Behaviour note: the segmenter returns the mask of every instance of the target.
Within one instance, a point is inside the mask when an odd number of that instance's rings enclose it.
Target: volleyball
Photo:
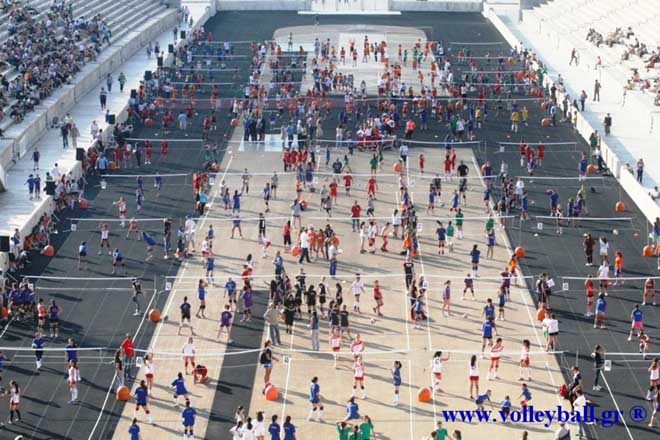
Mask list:
[[[619,235],[619,233],[618,229],[615,229],[611,232],[613,232],[613,235]]]
[[[371,324],[374,324],[376,322],[374,318],[373,317],[370,321]]]

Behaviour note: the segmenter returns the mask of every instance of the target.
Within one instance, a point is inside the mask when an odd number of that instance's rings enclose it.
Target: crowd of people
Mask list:
[[[454,239],[463,240],[463,206],[466,201],[468,167],[457,159],[452,143],[473,139],[488,117],[510,117],[513,133],[527,123],[526,110],[509,97],[514,93],[532,94],[542,81],[543,70],[532,72],[533,57],[523,49],[480,59],[464,48],[454,58],[474,71],[491,63],[500,72],[493,78],[475,73],[456,79],[443,45],[417,42],[409,51],[400,49],[376,84],[380,100],[370,104],[365,83],[358,89],[334,67],[357,55],[357,46],[338,50],[316,39],[312,87],[301,95],[296,93],[293,65],[304,65],[305,53],[301,50],[299,60],[266,56],[283,50],[271,43],[251,45],[250,79],[241,98],[232,99],[228,108],[235,119],[244,123],[246,140],[260,141],[273,120],[267,120],[263,110],[271,106],[277,109],[269,118],[280,117],[283,172],[296,172],[295,197],[291,203],[291,219],[281,228],[282,244],[298,257],[299,271],[288,271],[279,249],[273,257],[267,309],[263,316],[271,331],[258,359],[264,371],[263,390],[267,390],[275,359],[273,348],[281,344],[280,325],[290,334],[296,322],[309,325],[311,349],[320,352],[322,339],[334,354],[334,366],[347,359],[353,372],[352,393],[346,402],[346,416],[335,422],[339,439],[369,440],[376,437],[374,424],[368,415],[360,413],[358,392],[366,399],[364,350],[371,343],[350,327],[354,317],[372,310],[374,319],[383,315],[384,299],[378,279],[373,282],[373,303],[365,309],[360,297],[367,293],[362,275],[357,272],[349,287],[352,303],[349,307],[342,283],[336,282],[340,240],[330,222],[339,196],[350,206],[353,233],[358,237],[361,253],[391,252],[388,242],[396,240],[401,257],[411,321],[417,326],[429,318],[427,282],[414,268],[419,255],[417,209],[433,214],[446,203],[453,221],[437,222],[438,253],[453,252]],[[150,141],[131,143],[132,124],[148,126],[160,122],[165,130],[187,132],[195,114],[194,98],[211,99],[211,106],[203,111],[204,169],[193,178],[194,207],[203,216],[210,188],[207,171],[216,171],[220,157],[217,144],[208,140],[216,128],[219,90],[212,88],[208,98],[193,85],[209,79],[193,59],[199,46],[220,63],[234,48],[228,43],[213,51],[203,44],[212,37],[202,29],[178,49],[176,78],[193,86],[177,88],[169,71],[159,69],[152,80],[145,80],[130,101],[129,122],[117,124],[109,140],[94,126],[91,132],[98,142],[88,150],[85,167],[102,175],[120,168],[149,166],[154,151],[167,158],[167,141],[154,146]],[[463,295],[474,292],[483,246],[486,258],[492,258],[495,244],[494,214],[504,217],[514,213],[526,220],[529,206],[524,180],[510,176],[508,163],[501,161],[499,174],[488,161],[480,171],[486,181],[482,198],[486,215],[484,242],[471,245]],[[494,400],[492,390],[480,390],[478,357],[489,357],[488,379],[496,381],[503,344],[495,321],[504,320],[511,282],[516,278],[518,260],[514,253],[503,270],[496,300],[489,299],[481,305],[481,352],[472,356],[467,367],[470,398],[479,410]],[[404,166],[413,159],[406,142],[413,140],[418,123],[426,131],[428,122],[447,124],[449,133],[444,141],[444,174],[431,175],[425,203],[414,205]],[[209,285],[215,285],[213,243],[217,239],[212,224],[197,247],[195,241],[196,223],[191,217],[175,232],[170,218],[163,223],[163,256],[168,259],[176,236],[175,258],[194,258],[197,248],[206,276],[198,280],[196,318],[204,319]],[[183,397],[181,416],[185,438],[193,438],[196,414],[186,379],[190,365],[194,384],[207,384],[207,367],[195,361],[191,304],[186,297],[180,305],[179,333],[188,326],[192,335],[181,348],[185,368],[170,380],[176,407]],[[227,300],[219,319],[218,340],[234,323],[251,321],[254,304],[254,257],[247,255],[240,278],[222,280]],[[296,426],[289,415],[283,419],[259,411],[251,418],[239,405],[231,433],[233,439],[296,439]],[[400,207],[385,221],[376,220],[378,175],[382,170],[384,148],[398,146]],[[556,217],[557,235],[567,226],[577,226],[581,215],[588,213],[585,185],[563,202],[557,189],[548,188],[549,214]],[[600,237],[599,293],[593,310],[595,283],[585,283],[588,316],[594,316],[594,327],[604,328],[609,268],[607,237]],[[559,350],[559,322],[551,312],[552,278],[544,272],[536,282],[546,352]],[[144,409],[148,422],[154,423],[150,405],[155,367],[152,353],[144,357],[145,378],[134,388],[135,414],[128,433],[139,439],[139,412]],[[33,344],[37,368],[41,368],[46,321],[56,336],[60,310],[54,302],[48,307],[32,295],[29,308],[39,321]],[[251,174],[245,169],[239,190],[221,182],[222,205],[231,215],[231,238],[244,237],[241,228],[241,197],[249,194]],[[266,259],[272,243],[264,215],[277,195],[280,178],[275,171],[260,190],[264,203],[256,231]],[[45,179],[55,181],[58,210],[73,206],[84,189],[84,184],[51,169]],[[128,204],[122,195],[115,203],[121,227],[145,242],[151,260],[156,242],[128,212]],[[529,340],[519,341],[520,405],[525,406],[532,400]],[[366,196],[361,202],[353,191],[358,181],[351,168],[354,149],[372,152],[370,177],[364,177]],[[47,216],[29,238],[11,237],[17,255],[46,245],[52,221]],[[520,166],[531,175],[543,165],[545,148],[542,142],[534,146],[522,140],[520,144]],[[113,358],[119,386],[129,377],[135,351],[129,334]],[[332,141],[323,150],[314,148],[333,114],[329,90],[344,92]],[[310,420],[324,421],[323,378],[312,376],[309,385]],[[125,271],[125,257],[118,248],[110,247],[108,224],[99,225],[99,254],[111,254],[113,273]],[[574,409],[587,404],[579,368],[575,367],[564,394]],[[545,92],[547,110],[555,125],[555,114],[571,124],[570,98],[558,103],[555,86]],[[73,341],[68,341],[67,374],[72,403],[77,402],[80,374]],[[312,204],[301,197],[319,193],[318,207],[328,216],[325,222],[303,225],[303,212]],[[631,312],[632,326],[629,339],[638,338],[641,350],[646,350],[649,340],[643,331],[643,312],[638,306]],[[303,268],[312,259],[328,261],[328,281],[311,282]],[[660,367],[655,359],[650,368],[649,400],[660,404]],[[394,405],[398,405],[403,365],[397,360],[389,368]],[[432,357],[433,392],[439,392],[443,364],[450,354],[437,352]],[[362,48],[363,63],[384,55],[384,45],[364,40]],[[409,62],[421,74],[418,85],[400,83],[400,69]],[[442,316],[452,316],[452,283],[444,283],[442,293]],[[136,176],[134,213],[137,217],[144,202],[144,179]],[[450,435],[440,422],[431,435],[435,439],[463,439],[458,429]],[[191,103],[177,115],[167,106],[166,99],[189,98]],[[11,284],[6,299],[9,309],[21,304],[12,300],[29,287]],[[522,78],[506,72],[510,58],[523,62]],[[271,86],[259,82],[268,59],[275,74]],[[40,177],[28,179],[29,197],[39,197]],[[592,265],[595,240],[585,238],[584,247],[588,265]],[[623,277],[623,255],[617,249],[614,263],[615,277]],[[605,351],[597,345],[592,356],[598,372],[604,361]],[[79,268],[85,268],[89,250],[85,241],[79,247]],[[587,175],[588,158],[583,155],[576,164],[579,177]],[[132,280],[136,315],[140,315],[139,282]],[[317,187],[314,178],[324,166],[329,178]],[[336,149],[347,144],[346,153],[332,161],[331,145]],[[646,284],[643,301],[654,301],[654,287]],[[506,412],[513,407],[509,395],[498,405]],[[564,440],[568,427],[561,425],[556,437]],[[494,200],[494,185],[501,190],[501,200]],[[159,194],[162,181],[156,176],[153,184]],[[416,157],[422,174],[426,158]],[[443,62],[428,62],[430,52]],[[200,71],[194,74],[184,73],[187,66]],[[402,144],[389,141],[403,134]],[[427,83],[421,66],[430,70]],[[72,135],[62,131],[63,141]],[[599,389],[597,373],[593,389]],[[20,395],[17,384],[12,395]]]
[[[0,44],[0,67],[2,71],[2,94],[0,98],[4,105],[11,104],[9,110],[4,112],[17,122],[21,121],[25,115],[62,85],[71,83],[73,78],[85,64],[95,59],[104,44],[110,44],[111,30],[100,15],[89,17],[74,17],[73,2],[64,0],[56,0],[43,15],[36,15],[37,11],[26,6],[19,2],[13,3],[4,10],[9,14],[9,37]]]
[[[605,36],[591,27],[589,30],[586,39],[591,42],[598,48],[603,44],[611,48],[615,45],[623,45],[623,50],[620,57],[621,62],[626,62],[630,67],[631,73],[624,85],[624,90],[638,90],[655,94],[654,101],[654,105],[660,105],[660,74],[655,72],[656,67],[660,61],[660,45],[650,49],[645,43],[640,41],[631,27],[624,29],[618,28]],[[595,68],[602,67],[602,58],[598,55]],[[580,62],[577,58],[575,62]]]

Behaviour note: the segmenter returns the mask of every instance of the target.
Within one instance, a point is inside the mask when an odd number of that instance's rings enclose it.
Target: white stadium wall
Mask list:
[[[482,12],[482,0],[380,0],[383,3],[387,2],[389,11],[426,11],[449,12]],[[269,10],[294,11],[308,11],[312,10],[312,4],[314,0],[217,0],[217,11]],[[324,0],[329,3],[335,0]],[[360,0],[347,0],[351,2]]]

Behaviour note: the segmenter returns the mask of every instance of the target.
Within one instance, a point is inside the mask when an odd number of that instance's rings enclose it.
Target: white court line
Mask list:
[[[634,440],[634,439],[628,426],[625,420],[625,417],[623,417],[623,413],[620,409],[618,404],[612,392],[608,382],[605,375],[599,369],[598,373],[601,375],[613,402],[617,411],[622,415],[621,419],[625,428],[630,439],[630,440]]]
[[[427,317],[426,321],[427,325],[427,330],[428,350],[430,351],[433,345],[432,341],[430,321],[431,319],[431,315],[430,298],[425,296]],[[427,285],[425,270],[421,248],[421,241],[418,236],[417,242],[418,244],[418,252],[421,269],[421,274],[424,279],[424,281]],[[434,424],[435,427],[437,423],[437,410],[436,405],[435,392],[433,388],[431,388],[433,414]],[[407,157],[406,164],[406,169],[407,187],[410,188],[410,180],[409,163],[410,161]],[[410,191],[411,202],[414,204],[414,191]],[[430,376],[431,374],[431,384],[433,384],[433,373],[431,368]],[[422,290],[422,286],[418,286],[418,290]]]
[[[406,335],[407,350],[410,351],[411,347],[410,337],[409,322],[409,316],[410,307],[407,292],[407,288],[404,287],[403,302],[404,302],[404,324]],[[399,195],[398,191],[396,189],[393,194],[395,194],[396,206],[398,207],[400,206]],[[404,277],[404,286],[406,285],[405,282],[405,274]]]
[[[289,360],[288,365],[284,391],[283,398],[283,403],[282,407],[281,420],[284,420],[285,418],[286,405],[289,387],[291,368],[293,357],[289,355]],[[291,334],[289,348],[290,350],[293,349],[293,344],[295,329],[295,320],[294,322]]]
[[[414,439],[414,425],[413,406],[412,373],[412,360],[408,359],[408,371],[409,405],[409,419],[410,439]]]
[[[11,318],[5,326],[1,333],[0,334],[0,339],[3,337],[9,328],[12,322],[16,319],[15,316]]]
[[[89,435],[88,440],[92,439],[97,428],[103,416],[104,412],[117,377],[117,373],[116,370],[109,386],[102,406],[99,412],[99,415]],[[133,341],[135,341],[145,321],[145,319],[149,311],[154,300],[158,294],[158,292],[154,292],[149,303],[145,309],[140,322],[133,337]]]
[[[530,307],[526,296],[526,292],[522,290],[529,291],[523,284],[523,288],[517,289],[519,292],[522,299],[535,336],[536,341],[539,347],[545,347],[542,343],[536,327],[535,322],[530,311]],[[509,254],[512,255],[513,251],[506,232],[502,227],[501,222],[498,216],[494,216],[496,222],[500,225],[501,233],[503,237],[503,241]],[[556,385],[547,361],[545,359],[545,366],[551,382],[556,389]],[[474,154],[471,159],[477,173],[481,177],[480,169],[477,163]],[[522,270],[519,265],[516,269],[523,280],[523,274]],[[554,393],[560,407],[562,402],[558,394]],[[480,179],[482,187],[485,187],[484,180]],[[492,211],[492,201],[489,201],[489,207]]]
[[[171,293],[169,297],[165,308],[163,312],[163,316],[167,316],[169,310],[176,295],[177,289],[175,288]],[[176,283],[183,277],[187,269],[188,269],[190,260],[186,260],[184,265],[177,277],[176,276],[175,283]],[[159,338],[161,329],[163,328],[162,322],[157,328],[152,341],[151,346],[155,346]],[[205,214],[196,230],[202,230],[207,218]],[[225,174],[229,167],[235,156],[231,155],[230,159],[225,169]],[[212,205],[215,200],[217,193],[216,192],[208,205]]]
[[[99,424],[108,401],[109,396],[112,390],[116,373],[109,387],[103,404],[100,410],[99,415],[87,440],[91,440]],[[166,316],[176,294],[176,288],[169,295],[168,301],[162,316]],[[162,322],[158,324],[150,346],[155,346],[162,328],[164,325]],[[142,326],[151,304],[156,295],[153,295],[149,305],[146,309],[141,321],[135,334],[134,340]],[[181,270],[181,275],[183,275],[188,267],[188,259]],[[225,172],[228,170],[234,156],[232,154],[226,168]],[[206,219],[204,218],[201,223],[200,228],[201,229]],[[215,194],[211,200],[211,205],[215,199]]]

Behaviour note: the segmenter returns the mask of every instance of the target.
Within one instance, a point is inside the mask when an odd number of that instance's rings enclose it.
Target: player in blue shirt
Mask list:
[[[511,402],[509,396],[507,395],[500,405],[502,414],[503,414],[503,419],[505,423],[508,422],[508,417],[511,410]]]
[[[477,395],[475,402],[477,406],[478,409],[483,410],[485,401],[488,401],[492,408],[493,406],[491,399],[492,390],[487,390],[485,393]]]
[[[236,282],[230,278],[229,278],[224,287],[225,287],[225,294],[228,296],[230,305],[234,304],[232,305],[235,309],[237,304],[236,289]]]
[[[282,440],[296,440],[296,436],[295,434],[296,430],[295,426],[291,422],[291,416],[286,416],[285,421],[282,427],[284,432],[284,439]]]
[[[141,380],[139,386],[135,389],[134,394],[136,401],[136,406],[134,414],[135,418],[141,406],[147,415],[149,423],[154,424],[152,417],[148,400],[149,400],[149,392],[145,380]]]
[[[395,361],[392,370],[392,382],[394,386],[394,404],[396,407],[399,403],[400,386],[402,382],[401,373],[402,363],[399,361]]]
[[[451,201],[450,213],[452,211],[458,211],[459,197],[458,191],[454,190]]]
[[[183,374],[179,372],[176,379],[174,379],[171,385],[175,390],[173,395],[176,407],[179,405],[178,400],[178,396],[183,396],[187,399],[188,392],[185,386]]]
[[[143,202],[143,194],[139,188],[137,188],[135,192],[136,212],[140,213],[142,208]]]
[[[548,190],[548,193],[550,197],[550,205],[551,215],[556,215],[559,198],[559,197],[558,193],[554,190]]]
[[[232,199],[232,214],[236,212],[240,213],[241,205],[241,199],[242,191],[240,194],[237,189],[235,191]]]
[[[472,268],[472,276],[473,278],[477,278],[477,274],[480,258],[480,250],[478,250],[478,245],[475,244],[472,249],[470,253]]]
[[[492,338],[493,338],[493,334],[497,335],[496,325],[493,319],[489,317],[486,321],[483,322],[482,327],[482,340],[481,357],[484,358],[484,352],[486,344],[492,347],[493,343]]]
[[[160,194],[162,186],[162,175],[161,177],[157,171],[154,177],[154,187],[156,191],[156,197],[158,198]]]
[[[36,350],[34,351],[36,359],[36,368],[38,372],[42,366],[43,348],[45,343],[45,339],[43,337],[40,332],[37,331],[34,338],[32,342],[32,348]]]
[[[583,152],[582,155],[578,165],[578,169],[579,181],[581,181],[585,180],[588,164],[588,162],[585,154]]]
[[[521,218],[525,220],[529,219],[528,218],[528,202],[527,191],[523,189],[523,193],[521,197]]]
[[[199,307],[196,313],[196,318],[206,318],[205,314],[206,304],[205,302],[206,288],[209,285],[202,279],[198,280],[197,294],[199,302]]]
[[[637,303],[631,313],[631,318],[632,322],[629,336],[628,341],[632,341],[633,332],[636,332],[638,339],[640,335],[640,332],[643,328],[643,313],[640,309]]]
[[[205,265],[207,282],[214,283],[214,271],[215,261],[214,257],[211,253],[206,259]]]
[[[435,189],[431,183],[431,186],[428,195],[428,201],[426,213],[434,213],[435,205],[435,199],[436,195],[435,193]]]
[[[486,241],[487,247],[487,251],[486,258],[488,259],[492,259],[494,254],[495,238],[495,233],[494,228],[491,228],[487,233]]]
[[[444,255],[445,244],[446,238],[446,229],[443,224],[442,222],[438,221],[438,228],[436,229],[436,233],[438,238],[438,242],[439,254]]]
[[[270,435],[270,440],[281,440],[281,436],[280,435],[281,431],[281,427],[280,426],[277,422],[278,416],[273,414],[270,425],[268,427],[268,431]]]
[[[489,187],[486,187],[483,193],[483,199],[487,213],[490,213],[490,208],[489,204],[492,192],[491,186],[487,186]]]
[[[138,176],[136,179],[136,189],[140,191],[140,193],[144,194],[144,182],[142,176]]]
[[[492,299],[488,298],[487,303],[484,307],[481,316],[485,318],[486,320],[491,319],[495,319],[495,307],[492,302]]]
[[[532,396],[531,392],[527,386],[527,384],[523,383],[521,392],[520,396],[520,403],[523,408],[531,401],[532,397]]]
[[[190,400],[186,399],[185,403],[185,407],[181,414],[182,419],[182,423],[184,427],[184,433],[183,437],[185,440],[189,434],[191,439],[194,439],[194,435],[193,430],[195,422],[195,419],[197,412],[195,408],[191,407]]]
[[[601,330],[605,328],[606,311],[607,305],[604,293],[600,293],[596,302],[596,310],[594,318],[594,328],[600,326]]]
[[[360,419],[359,410],[359,406],[355,402],[355,398],[351,397],[348,401],[346,408],[346,415],[343,421],[356,420]]]
[[[320,386],[318,383],[318,378],[316,376],[312,378],[310,386],[309,399],[311,406],[310,412],[307,418],[308,421],[311,420],[314,414],[318,409],[316,420],[323,423],[323,414],[324,408],[321,403]]]
[[[126,274],[126,269],[123,255],[119,250],[117,247],[113,252],[112,255],[112,263],[113,267],[112,274],[113,275],[117,274],[117,266],[121,267],[124,273],[125,276]]]
[[[142,440],[142,438],[140,432],[140,428],[138,424],[137,423],[137,419],[133,417],[132,423],[129,428],[128,432],[130,435],[130,440]]]

